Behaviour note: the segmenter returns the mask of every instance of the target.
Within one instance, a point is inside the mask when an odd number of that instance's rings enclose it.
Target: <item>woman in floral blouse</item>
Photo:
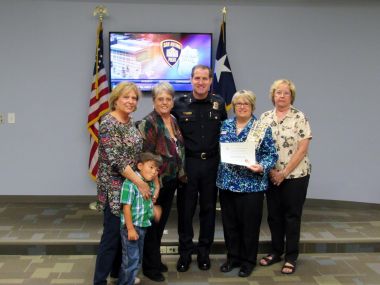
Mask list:
[[[99,167],[97,180],[98,200],[97,206],[99,210],[103,211],[104,216],[103,227],[103,232],[99,246],[97,256],[94,277],[94,284],[107,284],[107,278],[109,274],[113,277],[118,278],[121,260],[120,213],[120,193],[123,181],[126,177],[136,184],[146,198],[150,196],[150,190],[148,184],[143,181],[135,174],[134,169],[136,165],[135,156],[142,151],[142,139],[140,134],[134,125],[131,115],[136,109],[138,100],[141,95],[140,91],[134,83],[126,82],[122,82],[116,86],[113,90],[109,100],[111,112],[105,115],[101,120],[99,132]]]
[[[277,159],[277,155],[270,127],[258,121],[254,115],[256,97],[251,91],[243,90],[235,93],[232,99],[232,104],[236,117],[224,121],[221,128],[220,143],[232,143],[248,141],[254,143],[255,147],[256,162],[253,164],[248,162],[246,166],[229,164],[221,162],[219,166],[216,185],[220,190],[219,194],[222,213],[222,218],[225,241],[227,249],[227,261],[219,268],[223,272],[228,272],[236,267],[240,267],[239,276],[246,277],[250,275],[256,264],[260,228],[262,216],[264,193],[267,189],[269,172],[275,164]]]
[[[159,155],[163,158],[163,163],[159,171],[159,178],[161,186],[159,197],[157,199],[157,204],[161,206],[162,210],[161,218],[159,222],[153,222],[152,226],[148,228],[146,233],[143,254],[143,274],[152,280],[160,282],[166,280],[161,272],[165,272],[169,269],[161,261],[160,247],[164,229],[169,216],[175,191],[177,188],[179,178],[183,183],[186,178],[184,170],[184,141],[176,120],[170,113],[173,107],[174,93],[173,87],[169,83],[163,82],[154,86],[152,93],[154,110],[143,119],[139,124],[139,129],[144,139],[143,150],[151,152]]]
[[[279,157],[275,168],[270,171],[271,182],[267,192],[268,222],[271,232],[271,243],[272,249],[271,253],[261,259],[260,264],[264,267],[280,261],[283,253],[285,253],[285,262],[281,271],[284,274],[291,274],[295,272],[296,268],[296,262],[299,252],[299,246],[301,219],[303,205],[306,197],[307,189],[311,171],[311,165],[307,154],[309,145],[312,135],[309,123],[304,114],[293,106],[296,92],[295,87],[292,81],[285,79],[275,80],[270,89],[270,96],[275,108],[262,114],[261,120],[271,126]]]

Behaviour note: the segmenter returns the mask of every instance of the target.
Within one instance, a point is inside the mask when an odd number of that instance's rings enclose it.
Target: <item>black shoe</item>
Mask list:
[[[157,282],[161,282],[165,281],[165,278],[161,272],[143,272],[143,274],[151,280]]]
[[[191,261],[191,256],[180,256],[180,257],[177,263],[177,271],[180,272],[184,272],[188,271],[190,264],[192,260]]]
[[[161,262],[159,268],[159,269],[161,273],[168,272],[168,268],[167,265],[166,265]]]
[[[239,267],[240,266],[240,262],[235,262],[228,260],[226,262],[221,265],[220,270],[222,272],[226,273],[231,271],[235,268]]]
[[[246,277],[250,276],[254,268],[254,265],[251,265],[243,264],[240,269],[239,274],[238,272],[238,276],[242,277]]]
[[[203,255],[198,255],[197,260],[198,266],[200,270],[209,270],[211,266],[210,260],[208,255],[202,256]]]

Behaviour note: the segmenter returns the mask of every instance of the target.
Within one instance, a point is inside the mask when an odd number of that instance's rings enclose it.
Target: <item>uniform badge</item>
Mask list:
[[[192,112],[183,112],[183,115],[188,115],[186,116],[192,115]]]
[[[213,103],[213,108],[214,110],[218,110],[219,108],[219,103],[215,101]]]
[[[167,40],[161,41],[160,46],[163,57],[169,66],[172,67],[176,64],[181,54],[182,48],[182,44],[179,42],[174,40],[168,39]]]

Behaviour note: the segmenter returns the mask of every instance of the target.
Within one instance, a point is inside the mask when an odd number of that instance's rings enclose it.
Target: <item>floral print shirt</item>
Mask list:
[[[142,151],[142,138],[139,132],[135,126],[131,117],[128,123],[121,123],[110,114],[106,114],[101,120],[99,132],[98,163],[99,167],[98,171],[97,184],[98,199],[97,208],[103,210],[107,202],[112,213],[118,216],[120,215],[120,194],[122,185],[125,179],[122,174],[128,165],[135,171],[136,165],[135,156]]]
[[[243,130],[237,135],[236,128],[236,118],[227,119],[222,124],[221,129],[220,142],[224,143],[233,142],[242,142],[246,141],[252,129],[254,130],[258,124],[263,133],[261,138],[256,146],[255,152],[256,156],[256,162],[264,167],[264,174],[255,173],[246,167],[244,166],[230,164],[221,162],[219,165],[216,185],[223,191],[227,190],[234,192],[257,192],[266,191],[268,184],[268,176],[270,170],[275,164],[278,157],[273,139],[272,140],[271,128],[263,125],[253,116]]]
[[[298,143],[302,140],[312,138],[312,134],[309,122],[305,115],[300,111],[292,106],[282,121],[278,120],[275,109],[266,112],[261,115],[260,119],[271,126],[277,149],[279,156],[279,158],[276,164],[276,169],[281,170],[285,168],[292,156],[296,151],[298,147]],[[311,174],[311,163],[307,154],[298,165],[285,179],[299,178]]]
[[[160,155],[163,159],[163,163],[160,168],[159,173],[161,187],[166,182],[184,176],[185,173],[184,168],[185,158],[184,141],[175,117],[171,115],[172,130],[174,131],[175,139],[171,138],[168,130],[165,126],[164,122],[161,117],[156,111],[153,111],[139,122],[138,127],[144,140],[143,149],[150,152]]]

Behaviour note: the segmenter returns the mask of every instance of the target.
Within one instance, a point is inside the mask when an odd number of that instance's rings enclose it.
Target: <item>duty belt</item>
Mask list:
[[[205,152],[195,152],[186,150],[186,156],[195,158],[199,158],[203,160],[205,160],[214,157],[219,154],[218,150],[216,150]]]

